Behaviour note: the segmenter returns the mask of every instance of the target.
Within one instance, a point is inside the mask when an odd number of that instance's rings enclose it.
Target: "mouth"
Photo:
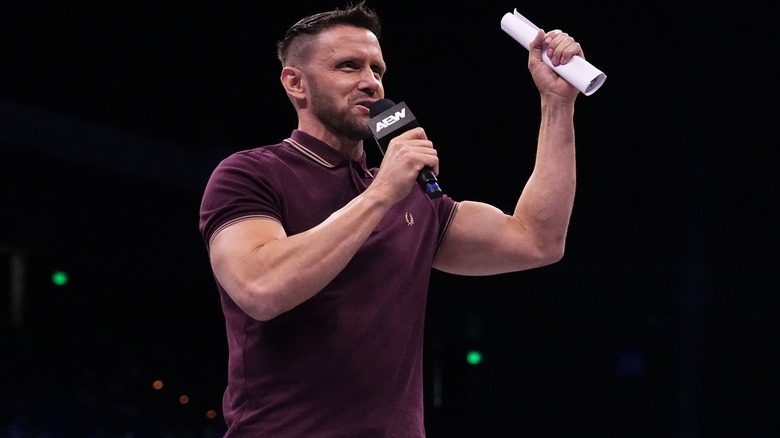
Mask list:
[[[362,101],[356,103],[357,106],[362,110],[364,109],[366,114],[370,113],[370,109],[375,102],[374,100],[366,100]]]

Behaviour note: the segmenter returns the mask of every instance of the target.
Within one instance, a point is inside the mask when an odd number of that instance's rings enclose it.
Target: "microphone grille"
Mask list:
[[[396,103],[389,99],[380,99],[373,104],[370,109],[370,117],[372,118],[385,111],[392,108]]]

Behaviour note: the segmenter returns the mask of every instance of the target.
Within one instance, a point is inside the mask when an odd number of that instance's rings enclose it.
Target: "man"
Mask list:
[[[381,28],[375,12],[362,3],[308,17],[293,25],[278,46],[282,84],[298,115],[298,127],[281,143],[235,153],[218,165],[208,183],[202,202],[200,226],[221,296],[229,347],[229,375],[223,405],[229,437],[424,437],[422,363],[425,306],[431,268],[459,275],[486,275],[523,270],[554,263],[562,258],[575,191],[574,104],[578,91],[540,60],[544,43],[555,66],[583,53],[577,43],[563,31],[539,32],[530,47],[528,67],[541,96],[541,121],[535,166],[511,216],[485,203],[452,200],[448,195],[432,200],[416,185],[416,176],[425,165],[438,172],[438,155],[422,128],[412,129],[392,139],[378,169],[367,169],[363,140],[369,138],[369,107],[384,96],[382,77],[386,68],[378,38]]]

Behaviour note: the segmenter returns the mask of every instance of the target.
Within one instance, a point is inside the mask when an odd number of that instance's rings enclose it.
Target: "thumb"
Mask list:
[[[541,62],[542,58],[542,52],[543,44],[546,34],[543,29],[538,29],[536,34],[534,38],[529,44],[529,61]]]

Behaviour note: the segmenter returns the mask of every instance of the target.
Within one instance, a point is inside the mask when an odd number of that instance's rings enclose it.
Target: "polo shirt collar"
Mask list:
[[[309,159],[327,168],[333,168],[348,161],[345,157],[332,147],[316,138],[300,130],[295,129],[292,133],[287,142]],[[364,150],[363,153],[357,161],[364,170],[366,167],[366,155]]]

